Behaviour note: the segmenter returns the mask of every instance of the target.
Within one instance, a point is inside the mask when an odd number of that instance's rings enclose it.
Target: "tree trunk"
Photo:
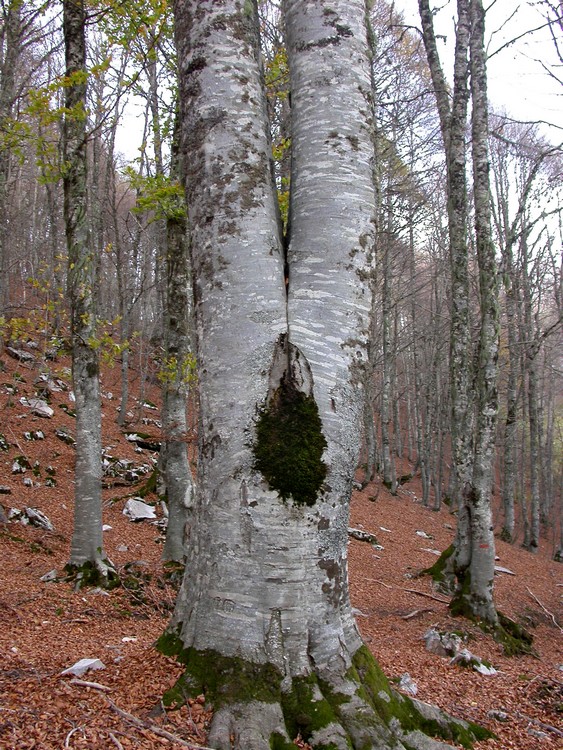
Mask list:
[[[163,371],[163,409],[162,420],[164,440],[164,472],[168,511],[168,523],[162,559],[179,562],[184,562],[186,538],[189,533],[189,522],[194,499],[195,487],[187,455],[187,441],[186,397],[191,371],[191,352],[190,339],[191,311],[190,306],[191,280],[189,268],[187,223],[183,211],[179,210],[167,217],[166,258],[166,301],[164,322],[165,357]],[[178,133],[176,128],[172,149],[171,178],[177,181],[180,177]]]
[[[470,54],[472,113],[473,192],[474,198],[476,247],[479,273],[480,309],[480,333],[476,379],[476,395],[477,409],[474,458],[470,493],[467,498],[471,536],[471,560],[466,570],[458,573],[461,583],[458,599],[470,613],[496,626],[498,618],[493,601],[495,546],[492,518],[491,499],[495,461],[495,438],[498,407],[497,370],[499,331],[498,277],[491,224],[488,139],[488,114],[486,60],[484,46],[485,15],[481,0],[470,0],[471,27]]]
[[[454,87],[450,106],[450,94],[440,63],[429,0],[418,0],[425,47],[438,107],[447,165],[448,222],[451,270],[451,320],[450,351],[452,467],[456,497],[452,498],[454,504],[459,510],[455,549],[452,561],[455,569],[467,567],[470,559],[470,548],[467,510],[463,507],[468,493],[471,478],[473,447],[472,443],[471,396],[472,363],[470,326],[467,222],[468,205],[466,181],[466,146],[465,139],[469,93],[468,84],[468,54],[470,30],[469,0],[457,0],[458,13],[454,65]]]
[[[180,654],[187,671],[169,698],[204,691],[216,708],[207,743],[218,749],[296,748],[291,741],[299,732],[315,748],[402,748],[403,731],[397,721],[393,734],[384,722],[398,713],[398,701],[360,640],[350,605],[347,576],[347,528],[352,481],[359,453],[362,415],[362,382],[370,305],[365,276],[366,261],[373,248],[372,122],[371,86],[363,0],[287,0],[284,5],[292,91],[292,140],[291,237],[288,251],[289,285],[286,293],[283,253],[270,168],[270,150],[259,61],[256,4],[243,1],[175,0],[183,123],[183,148],[189,152],[186,169],[197,330],[201,424],[197,492],[186,572],[169,633],[161,641],[162,650]],[[412,747],[421,747],[414,730],[405,740]],[[413,703],[402,700],[408,714],[419,716]]]
[[[67,166],[64,177],[64,209],[68,256],[68,287],[71,309],[72,360],[73,386],[76,399],[76,451],[74,528],[69,566],[76,568],[87,565],[104,580],[111,573],[103,551],[102,532],[101,471],[101,406],[99,388],[99,362],[95,339],[96,333],[96,312],[94,303],[95,265],[88,239],[87,203],[86,105],[86,82],[85,11],[82,1],[66,0],[63,4],[66,70],[64,138],[64,158]]]
[[[4,34],[0,74],[0,135],[8,135],[11,128],[11,121],[16,94],[16,76],[22,49],[22,33],[21,16],[22,4],[20,0],[10,0],[2,6]],[[4,316],[5,308],[9,300],[9,255],[8,250],[9,230],[8,205],[10,192],[9,187],[10,174],[12,163],[12,149],[10,145],[11,138],[7,136],[0,144],[0,316]]]

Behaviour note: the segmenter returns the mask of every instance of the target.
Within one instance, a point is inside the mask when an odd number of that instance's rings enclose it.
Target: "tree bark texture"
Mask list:
[[[468,57],[470,29],[469,0],[458,0],[457,7],[458,14],[454,66],[454,84],[451,98],[439,58],[429,0],[419,0],[419,8],[426,52],[437,102],[447,166],[447,189],[451,274],[451,321],[450,360],[452,419],[451,424],[453,467],[457,496],[453,502],[462,508],[470,481],[473,449],[471,435],[471,396],[472,362],[470,328],[467,219],[468,207],[466,165],[466,133],[469,92],[468,81],[469,66]],[[462,567],[469,558],[465,511],[460,509],[456,557]]]
[[[9,286],[8,281],[9,256],[8,251],[8,223],[9,183],[12,160],[12,149],[9,144],[11,139],[9,133],[16,94],[16,78],[22,46],[21,0],[11,0],[2,6],[4,34],[0,73],[0,315],[3,315],[8,299]]]
[[[186,396],[191,374],[191,278],[188,254],[188,230],[185,216],[179,214],[168,217],[166,223],[166,274],[166,299],[164,323],[165,357],[163,372],[163,395],[164,473],[168,510],[168,523],[162,559],[180,562],[184,561],[190,516],[194,499],[195,487],[187,455],[187,433]],[[177,126],[172,149],[172,162],[171,177],[178,180],[181,170],[179,162],[179,126]]]
[[[292,741],[300,732],[314,748],[401,748],[407,732],[410,747],[422,747],[420,737],[392,719],[404,704],[390,689],[359,636],[350,605],[347,574],[347,530],[352,481],[359,454],[363,403],[361,384],[366,353],[370,304],[365,268],[373,249],[374,198],[371,84],[364,0],[288,0],[283,4],[291,78],[292,130],[291,236],[285,259],[272,178],[271,154],[259,57],[256,4],[247,0],[175,0],[175,11],[192,262],[194,281],[201,422],[197,490],[185,576],[169,631],[161,641],[162,649],[180,656],[187,668],[172,697],[205,689],[216,710],[207,743],[218,749],[296,748]],[[420,717],[419,709],[409,702],[406,713]],[[287,289],[284,267],[290,269]]]
[[[95,264],[88,238],[87,197],[86,72],[85,13],[82,0],[66,0],[63,4],[63,14],[67,84],[65,88],[64,154],[66,167],[64,177],[64,210],[68,257],[68,289],[71,307],[73,389],[76,399],[76,446],[74,530],[71,549],[70,564],[77,567],[90,562],[104,576],[107,572],[102,543],[101,476],[101,406],[99,388],[99,361],[94,339],[96,335],[96,313],[94,301],[95,275]]]
[[[484,41],[485,13],[481,0],[470,0],[471,31],[470,42],[470,66],[471,74],[473,185],[476,248],[479,271],[480,315],[480,333],[478,351],[478,366],[476,374],[476,411],[475,450],[470,494],[467,500],[471,527],[471,562],[462,585],[461,597],[465,599],[472,613],[494,625],[499,623],[493,600],[495,545],[492,517],[491,500],[495,459],[495,437],[498,408],[497,375],[499,332],[498,276],[491,224],[491,201],[489,172],[487,79]]]

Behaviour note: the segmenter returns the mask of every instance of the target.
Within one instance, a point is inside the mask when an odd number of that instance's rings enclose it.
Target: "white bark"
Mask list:
[[[328,711],[320,725],[307,731],[312,747],[402,749],[400,726],[391,733],[377,713],[377,700],[392,700],[387,683],[360,695],[359,686],[373,664],[359,637],[349,601],[347,574],[347,530],[352,481],[359,454],[363,399],[361,387],[366,351],[370,302],[364,269],[373,249],[372,110],[364,0],[287,0],[284,5],[292,97],[292,160],[291,235],[288,255],[289,283],[286,294],[283,257],[270,169],[270,154],[257,44],[255,4],[241,0],[176,0],[175,13],[180,72],[184,147],[196,310],[201,425],[196,503],[184,580],[170,629],[178,633],[186,663],[186,687],[196,689],[198,664],[203,663],[204,683],[210,685],[209,669],[220,684],[210,741],[217,749],[262,750],[276,745],[290,747],[288,731],[297,733],[295,713]],[[326,447],[322,457],[327,473],[322,485],[300,502],[298,485],[283,498],[256,468],[259,431],[266,413],[280,420],[300,398],[317,405]],[[288,437],[296,459],[286,472],[298,471],[307,448],[296,434]],[[285,702],[292,695],[298,704],[291,712]]]

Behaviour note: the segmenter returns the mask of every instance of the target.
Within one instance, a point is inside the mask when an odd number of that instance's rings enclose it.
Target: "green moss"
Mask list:
[[[177,657],[182,654],[184,648],[183,643],[177,632],[168,630],[161,635],[156,642],[155,646],[158,651],[164,655],[170,657]]]
[[[391,724],[392,719],[398,720],[403,731],[407,733],[413,731],[418,730],[431,737],[438,737],[447,741],[452,741],[468,748],[472,748],[474,742],[492,737],[489,730],[469,722],[467,727],[453,720],[441,722],[427,718],[422,715],[411,699],[392,690],[388,680],[367,648],[363,646],[354,654],[353,667],[356,669],[361,686],[357,694],[368,700],[387,725]]]
[[[76,589],[80,589],[92,586],[111,590],[119,586],[121,582],[117,573],[111,566],[106,563],[105,573],[97,565],[91,561],[86,561],[80,565],[68,564],[64,568],[66,575],[66,580],[74,583]]]
[[[195,697],[203,693],[216,710],[222,706],[240,702],[247,703],[253,701],[272,703],[281,701],[281,673],[271,664],[254,664],[238,657],[226,657],[212,650],[197,651],[193,648],[184,649],[177,633],[165,633],[157,642],[157,649],[166,655],[175,657],[179,662],[185,665],[185,670],[173,687],[164,694],[163,703],[167,706],[182,706],[189,697]]]
[[[291,497],[296,504],[311,506],[315,504],[320,489],[326,476],[327,468],[321,457],[327,444],[322,432],[322,425],[317,405],[313,397],[300,392],[284,376],[279,387],[265,408],[261,411],[256,427],[256,437],[254,447],[255,467],[263,476],[271,489],[277,491],[283,500],[287,500]]]
[[[154,468],[147,480],[141,487],[136,490],[136,495],[142,498],[144,498],[151,494],[156,493],[157,487],[157,481],[159,473],[158,469]]]
[[[304,677],[293,677],[291,691],[282,694],[282,707],[287,729],[290,736],[296,736],[300,734],[306,742],[314,733],[326,727],[332,723],[339,723],[335,709],[338,704],[338,700],[333,700],[334,696],[330,692],[325,685],[321,685],[315,675],[311,675]]]
[[[274,732],[271,736],[269,742],[271,750],[298,750],[298,746],[292,742],[288,742],[281,733]]]
[[[427,575],[431,576],[432,580],[437,583],[443,583],[446,579],[445,571],[448,564],[448,560],[453,555],[455,547],[452,543],[440,556],[434,565],[429,568],[425,569],[420,573],[423,575]]]
[[[533,641],[533,636],[524,628],[503,614],[498,611],[499,625],[495,630],[494,635],[495,640],[501,644],[505,655],[508,656],[529,655],[538,656],[532,645]]]

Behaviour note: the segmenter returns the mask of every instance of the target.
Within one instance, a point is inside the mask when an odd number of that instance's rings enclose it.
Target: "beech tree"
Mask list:
[[[373,249],[374,190],[373,183],[372,95],[364,0],[285,0],[283,7],[291,85],[292,168],[288,251],[285,258],[272,177],[271,152],[260,62],[256,4],[247,0],[175,0],[187,200],[194,281],[200,408],[200,436],[197,489],[185,575],[172,622],[159,647],[185,663],[185,673],[166,700],[204,692],[215,708],[208,743],[215,748],[296,748],[292,740],[300,733],[315,748],[443,747],[420,733],[422,706],[393,692],[359,636],[350,604],[347,577],[347,529],[352,481],[359,454],[362,411],[362,381],[370,308],[366,271]],[[446,737],[460,728],[450,721],[437,721]]]
[[[109,579],[112,570],[103,550],[101,500],[101,406],[99,388],[99,356],[96,345],[95,262],[88,238],[87,203],[87,168],[86,91],[87,85],[85,27],[85,10],[83,0],[66,0],[63,4],[63,19],[66,71],[64,137],[64,212],[68,257],[68,290],[71,312],[72,362],[73,387],[76,399],[76,446],[74,531],[72,541],[69,570],[84,568],[77,573],[84,581],[85,565],[92,569],[94,578]]]

